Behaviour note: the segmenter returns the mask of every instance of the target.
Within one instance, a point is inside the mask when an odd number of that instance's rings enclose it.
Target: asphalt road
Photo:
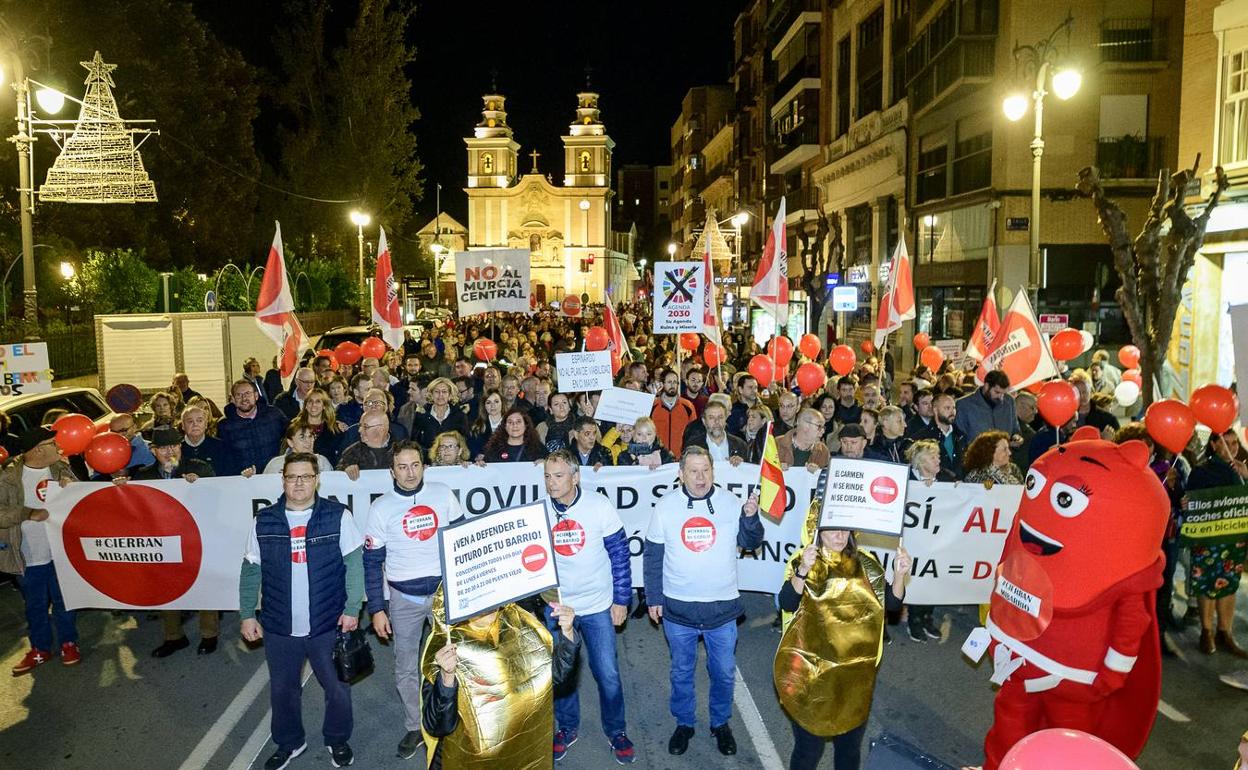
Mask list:
[[[262,651],[247,650],[238,638],[236,614],[224,617],[221,649],[211,657],[195,657],[192,648],[160,662],[149,655],[160,642],[160,623],[153,618],[92,611],[79,616],[85,660],[75,669],[51,663],[26,676],[0,679],[0,768],[67,770],[136,767],[178,770],[259,767],[274,747],[268,739],[268,686]],[[667,709],[667,654],[662,634],[647,622],[631,621],[619,638],[630,735],[637,745],[639,767],[688,770],[694,768],[783,768],[792,746],[789,723],[780,710],[771,685],[771,660],[779,636],[770,628],[771,597],[747,594],[748,619],[741,629],[737,661],[740,675],[732,724],[741,752],[733,759],[718,755],[706,724],[704,668],[699,674],[699,724],[689,752],[681,758],[667,755],[666,742],[674,725]],[[976,670],[961,658],[959,646],[976,621],[973,608],[954,608],[939,615],[945,635],[940,643],[916,644],[907,639],[901,626],[893,627],[876,690],[868,738],[888,731],[954,766],[981,761],[981,741],[990,722],[992,699],[986,667]],[[1248,666],[1222,653],[1207,658],[1196,651],[1194,630],[1178,637],[1185,658],[1165,660],[1162,712],[1139,766],[1147,770],[1231,768],[1240,734],[1248,725],[1248,694],[1219,683],[1217,675]],[[390,649],[376,649],[377,672],[354,687],[356,766],[371,768],[416,768],[422,756],[406,761],[395,758],[394,748],[403,731],[401,709],[393,685]],[[597,696],[587,668],[581,677],[583,717],[581,736],[560,766],[566,770],[601,770],[613,764],[607,743],[598,727]],[[8,586],[0,587],[0,664],[7,670],[26,652],[20,595]],[[292,768],[329,767],[329,758],[319,742],[320,690],[311,680],[303,702],[311,749]],[[1240,617],[1238,636],[1248,642],[1248,624]],[[195,643],[196,623],[188,619],[188,632]],[[830,750],[823,763],[831,768]]]

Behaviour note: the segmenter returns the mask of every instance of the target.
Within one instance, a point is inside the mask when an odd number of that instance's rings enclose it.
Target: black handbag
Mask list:
[[[349,684],[371,673],[375,667],[371,648],[363,631],[358,628],[349,632],[338,632],[334,646],[333,659],[339,680]]]

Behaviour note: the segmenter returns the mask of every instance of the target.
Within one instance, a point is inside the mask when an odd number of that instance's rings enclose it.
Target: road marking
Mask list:
[[[269,681],[267,665],[261,665],[235,697],[181,765],[179,770],[199,770],[205,767],[220,748],[236,725],[251,707]]]
[[[783,770],[784,766],[757,706],[738,668],[734,668],[735,680],[734,697],[747,731],[758,755],[764,770]]]
[[[269,729],[272,717],[271,707],[266,713],[238,754],[228,767],[228,770],[249,770],[255,763],[271,736]],[[305,687],[312,674],[311,667],[306,662],[301,687]]]
[[[1191,721],[1190,718],[1167,703],[1163,700],[1159,700],[1157,711],[1164,716],[1175,722],[1182,723],[1187,723]]]

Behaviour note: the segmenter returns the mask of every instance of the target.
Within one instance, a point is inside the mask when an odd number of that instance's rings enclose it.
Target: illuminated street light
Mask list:
[[[58,113],[64,105],[65,99],[65,95],[56,89],[45,87],[36,91],[36,100],[42,110],[46,112],[54,114]]]
[[[673,242],[670,242],[667,247],[669,257],[674,257],[676,253],[677,249],[677,244]]]
[[[60,263],[60,272],[63,278],[67,280],[72,279],[75,274],[75,269],[71,263],[64,261]]]
[[[749,221],[749,212],[742,211],[732,216],[731,222],[734,227],[739,230]]]
[[[1021,94],[1012,94],[1005,99],[1003,103],[1003,111],[1008,120],[1012,122],[1016,122],[1020,120],[1025,116],[1028,106],[1027,98]]]
[[[1057,72],[1053,75],[1052,82],[1054,93],[1059,99],[1067,100],[1073,97],[1078,91],[1081,85],[1082,79],[1081,73],[1077,70],[1070,68],[1065,68]]]
[[[359,302],[360,309],[364,307],[364,300],[366,293],[366,287],[364,275],[364,239],[363,228],[371,223],[371,215],[357,210],[352,210],[349,215],[350,221],[357,226],[358,258]]]

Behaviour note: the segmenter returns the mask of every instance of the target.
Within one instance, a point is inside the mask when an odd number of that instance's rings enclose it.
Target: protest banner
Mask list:
[[[821,527],[896,535],[901,532],[909,469],[906,465],[870,460],[858,460],[833,456],[829,468],[820,523]]]
[[[52,374],[49,363],[47,343],[39,342],[24,342],[0,345],[0,396],[15,396],[34,393],[50,392],[52,388]]]
[[[659,262],[654,265],[653,324],[653,334],[664,334],[690,332],[702,333],[703,328],[704,293],[705,289],[702,262]]]
[[[526,249],[488,249],[456,252],[455,257],[455,277],[459,316],[466,316],[489,312],[514,312],[531,313],[530,294],[530,252]]]
[[[447,623],[451,624],[557,586],[558,582],[550,530],[545,502],[540,501],[479,517],[467,518],[441,531],[439,542]]]
[[[1187,545],[1217,545],[1234,542],[1243,538],[1248,532],[1248,487],[1240,485],[1187,491],[1180,533],[1181,540]]]
[[[239,567],[254,513],[276,501],[282,492],[280,474],[258,474],[252,477],[132,482],[117,491],[133,493],[139,487],[162,492],[162,507],[185,511],[195,522],[201,545],[197,577],[181,595],[162,586],[142,586],[142,591],[161,589],[159,596],[128,592],[115,599],[95,584],[128,586],[134,579],[130,561],[68,559],[62,540],[64,527],[72,512],[96,505],[95,492],[118,489],[108,483],[76,482],[63,489],[53,488],[48,495],[49,532],[61,586],[68,608],[237,609]],[[940,484],[910,486],[903,541],[916,559],[908,600],[918,596],[941,604],[966,595],[959,586],[973,585],[978,561],[995,565],[1018,503],[1020,487]],[[628,537],[634,586],[642,586],[644,544],[655,501],[677,487],[677,466],[671,463],[652,470],[640,466],[581,468],[582,490],[604,494],[619,513]],[[543,467],[529,463],[504,463],[481,466],[428,467],[424,480],[450,486],[470,519],[545,499]],[[809,504],[818,497],[817,475],[800,466],[785,470],[786,512],[779,524],[763,519],[764,539],[758,550],[741,554],[738,572],[740,590],[775,593],[783,581],[785,563],[799,546]],[[363,471],[354,483],[342,472],[321,473],[318,494],[342,502],[361,523],[372,501],[393,487],[389,471]],[[136,513],[110,504],[88,529],[70,533],[70,538],[148,537],[180,536],[184,564],[191,555],[189,525],[167,533]],[[715,463],[715,483],[743,501],[758,488],[760,473],[758,465]],[[117,553],[169,554],[171,542],[101,543],[100,548]],[[889,565],[895,537],[872,549]],[[148,562],[143,574],[167,572],[168,562]],[[986,601],[987,592],[980,592],[974,602]],[[959,575],[948,565],[966,567]],[[943,543],[938,553],[928,542]],[[951,490],[967,497],[950,498]],[[881,536],[863,535],[862,542]]]
[[[634,424],[638,418],[650,415],[653,408],[655,396],[645,391],[637,391],[625,388],[612,387],[603,391],[594,414],[597,420],[628,425]]]
[[[610,351],[602,351],[562,353],[556,353],[557,382],[560,393],[571,393],[606,390],[614,386]]]
[[[1248,382],[1248,304],[1239,304],[1229,307],[1228,312],[1231,319],[1230,327],[1232,331],[1232,345],[1234,357],[1235,379],[1238,383]],[[1248,398],[1239,398],[1239,420],[1241,425],[1248,424]]]

